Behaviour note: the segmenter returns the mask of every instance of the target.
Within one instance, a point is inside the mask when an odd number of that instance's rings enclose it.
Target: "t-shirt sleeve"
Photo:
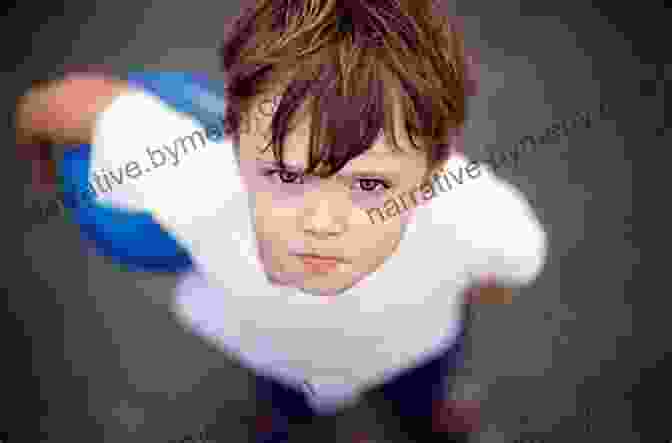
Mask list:
[[[138,90],[118,97],[101,115],[95,128],[91,156],[91,174],[99,174],[123,176],[123,183],[114,182],[108,191],[97,196],[98,200],[107,204],[148,213],[190,253],[196,267],[214,281],[228,287],[242,280],[259,277],[260,266],[257,260],[256,246],[251,228],[248,199],[242,184],[231,137],[215,137],[216,142],[207,138],[207,132],[196,120],[172,107],[146,91]],[[143,173],[132,179],[123,169],[134,159]],[[205,137],[205,145],[198,144]]]
[[[488,280],[504,286],[522,286],[531,284],[539,275],[545,263],[547,255],[547,234],[531,205],[520,190],[495,175],[486,164],[472,161],[461,155],[456,155],[448,161],[445,169],[446,175],[452,178],[457,177],[459,182],[454,180],[448,197],[441,197],[439,210],[442,221],[453,229],[453,234],[465,253],[464,261],[472,277],[477,280]]]
[[[155,200],[162,195],[158,190],[167,180],[187,180],[190,171],[183,167],[176,167],[185,155],[184,151],[190,142],[196,149],[198,144],[214,143],[207,139],[204,129],[195,119],[188,115],[177,111],[152,94],[140,89],[132,89],[131,91],[118,97],[101,113],[95,125],[92,143],[89,182],[96,191],[96,198],[98,202],[137,211],[150,210],[147,206],[146,196],[151,195],[154,200],[148,203],[155,206],[163,203],[166,199]],[[183,140],[183,149],[179,150],[175,140]],[[160,167],[164,171],[157,171]]]

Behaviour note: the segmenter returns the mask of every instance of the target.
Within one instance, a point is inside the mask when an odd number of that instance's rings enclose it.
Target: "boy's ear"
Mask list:
[[[440,175],[444,174],[447,169],[447,166],[448,158],[445,159],[438,162],[432,167],[428,168],[426,175],[425,180],[431,180],[435,173]]]
[[[458,129],[451,129],[451,140],[448,145],[443,145],[441,155],[443,159],[439,161],[432,167],[428,169],[425,179],[431,179],[434,174],[438,174],[440,175],[444,173],[448,170],[448,162],[453,159],[453,157],[462,153],[462,150],[460,146],[460,137],[461,131]]]

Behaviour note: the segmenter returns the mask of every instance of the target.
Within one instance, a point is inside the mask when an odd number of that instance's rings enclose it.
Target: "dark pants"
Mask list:
[[[452,376],[463,361],[469,321],[468,314],[461,331],[454,343],[450,348],[434,358],[404,372],[374,389],[381,394],[385,400],[389,402],[401,421],[408,417],[407,422],[416,422],[428,423],[432,415],[432,408],[435,401],[443,399],[452,388]],[[277,422],[287,421],[292,422],[306,422],[315,417],[315,413],[306,400],[305,393],[276,381],[269,377],[258,375],[256,382],[257,396],[260,401],[270,404]]]

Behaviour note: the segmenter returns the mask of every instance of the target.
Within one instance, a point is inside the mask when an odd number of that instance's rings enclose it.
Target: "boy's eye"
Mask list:
[[[298,173],[286,171],[280,171],[278,175],[281,180],[285,183],[293,183],[300,177]]]
[[[287,184],[302,184],[303,181],[297,179],[302,179],[302,175],[296,172],[289,171],[285,170],[272,170],[267,172],[267,175],[271,176],[273,175],[277,175],[281,182]]]
[[[380,190],[379,185],[383,189],[389,189],[390,185],[383,180],[375,179],[370,179],[358,179],[361,190],[368,192],[377,191],[375,190]]]

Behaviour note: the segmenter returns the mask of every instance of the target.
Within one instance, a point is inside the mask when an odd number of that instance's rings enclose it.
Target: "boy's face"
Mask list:
[[[324,295],[332,295],[353,285],[383,264],[396,251],[408,213],[387,218],[384,223],[376,216],[375,224],[366,209],[382,208],[385,201],[415,188],[423,179],[428,170],[425,152],[414,150],[405,134],[397,133],[397,139],[404,152],[395,152],[382,136],[366,152],[350,161],[334,176],[324,179],[314,176],[305,176],[300,173],[307,166],[309,142],[309,121],[304,120],[287,136],[283,159],[288,169],[282,170],[275,164],[272,149],[262,150],[268,144],[272,114],[266,110],[270,105],[268,96],[258,98],[250,107],[251,131],[241,131],[240,138],[241,171],[252,197],[254,221],[261,259],[270,279]],[[398,120],[395,127],[404,128]]]

